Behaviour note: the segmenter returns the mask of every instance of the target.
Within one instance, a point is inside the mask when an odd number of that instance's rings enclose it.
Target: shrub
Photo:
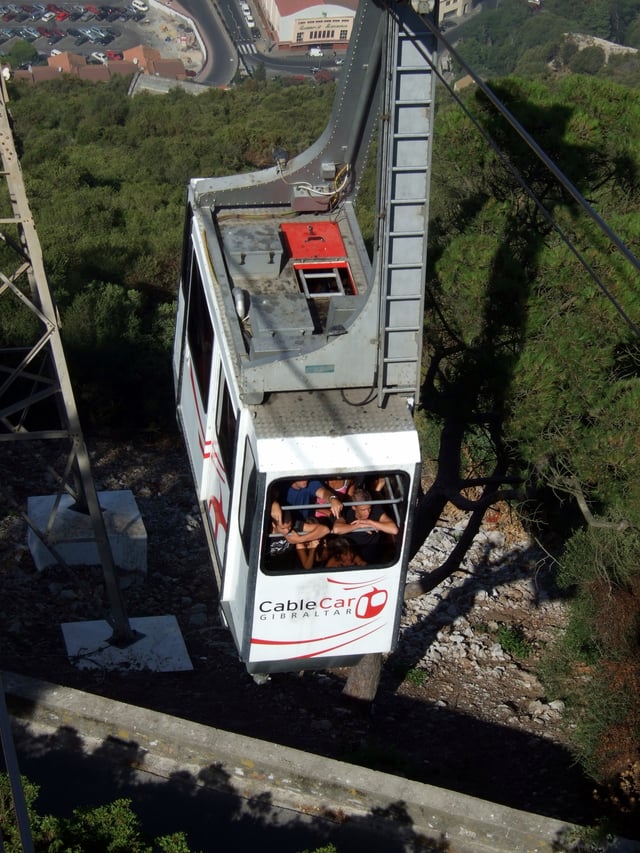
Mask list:
[[[60,818],[50,815],[42,817],[35,810],[34,804],[40,788],[23,776],[21,780],[35,853],[149,853],[159,850],[163,853],[192,853],[185,836],[182,832],[147,840],[142,831],[139,817],[132,811],[130,799],[117,799],[112,803],[95,807],[76,809],[70,818]],[[10,783],[7,774],[1,773],[0,778],[0,836],[4,844],[3,853],[20,853],[23,849],[16,822]]]

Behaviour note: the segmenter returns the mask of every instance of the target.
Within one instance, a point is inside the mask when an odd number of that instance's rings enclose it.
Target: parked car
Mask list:
[[[81,35],[76,38],[74,42],[74,46],[78,47],[84,44],[88,41],[87,37],[85,35]]]
[[[48,23],[56,18],[56,13],[52,11],[48,11],[42,16],[41,20],[45,23]]]
[[[92,52],[90,55],[90,59],[100,63],[106,64],[108,60],[106,54],[102,52]]]
[[[148,12],[149,8],[147,4],[142,0],[132,0],[131,6],[135,11],[140,12]]]

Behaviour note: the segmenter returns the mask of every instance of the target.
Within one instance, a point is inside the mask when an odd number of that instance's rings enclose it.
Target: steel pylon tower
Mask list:
[[[63,560],[50,539],[61,498],[66,491],[75,501],[74,509],[88,513],[103,570],[113,632],[110,642],[115,645],[127,645],[136,639],[125,612],[116,576],[112,552],[92,475],[88,451],[84,440],[61,339],[59,319],[45,273],[40,243],[29,206],[12,131],[5,78],[3,74],[0,80],[0,153],[5,184],[0,184],[0,311],[9,311],[21,316],[29,341],[0,342],[0,442],[41,441],[53,449],[53,442],[62,442],[67,448],[66,462],[62,474],[56,474],[58,492],[45,530],[39,529],[25,513],[25,518],[32,531],[63,565]]]

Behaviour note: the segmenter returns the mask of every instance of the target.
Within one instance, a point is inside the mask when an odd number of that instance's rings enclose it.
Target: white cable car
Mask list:
[[[352,47],[328,129],[313,148],[288,163],[283,152],[276,152],[274,168],[248,175],[190,181],[174,357],[177,408],[209,541],[222,613],[250,674],[354,664],[365,654],[392,650],[397,637],[420,466],[419,444],[410,409],[419,382],[435,42],[431,30],[409,7],[391,7],[393,14],[367,2],[360,4]],[[371,114],[370,102],[384,79],[384,108],[391,117],[382,129],[381,223],[373,263],[368,259],[351,204]],[[386,44],[383,75],[378,61]]]

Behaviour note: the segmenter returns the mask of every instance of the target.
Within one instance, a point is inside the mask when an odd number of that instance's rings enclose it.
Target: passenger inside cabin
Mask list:
[[[314,514],[314,506],[318,503],[326,504],[332,517],[339,518],[343,508],[342,500],[319,480],[296,480],[289,483],[283,498],[279,494],[272,504],[272,516],[278,520],[282,521],[282,506],[291,507],[297,518],[305,519]]]
[[[353,542],[358,552],[368,565],[381,561],[381,547],[385,541],[396,536],[399,531],[398,525],[386,512],[382,504],[371,504],[372,497],[368,491],[361,489],[356,489],[351,497],[355,505],[346,507],[344,517],[336,520],[333,525],[333,533],[339,536],[346,535]]]
[[[350,496],[355,488],[355,483],[353,479],[341,478],[327,480],[323,483],[330,491],[332,496],[336,496],[341,503]],[[336,517],[332,507],[323,507],[316,510],[315,515],[319,520],[328,519],[323,523],[328,523],[332,517]]]
[[[347,536],[336,536],[325,539],[327,558],[324,564],[325,568],[338,568],[367,565],[365,560],[357,553],[353,544]]]
[[[271,522],[271,534],[269,538],[269,555],[272,568],[296,568],[290,564],[293,551],[295,550],[299,564],[305,569],[313,568],[315,561],[315,555],[321,539],[330,532],[327,526],[312,521],[298,520],[294,522],[292,513],[285,509],[279,521],[272,513]]]
[[[378,476],[374,475],[374,476],[367,478],[362,488],[363,488],[370,493],[373,500],[380,500],[384,499],[386,490],[386,480],[384,476]]]

